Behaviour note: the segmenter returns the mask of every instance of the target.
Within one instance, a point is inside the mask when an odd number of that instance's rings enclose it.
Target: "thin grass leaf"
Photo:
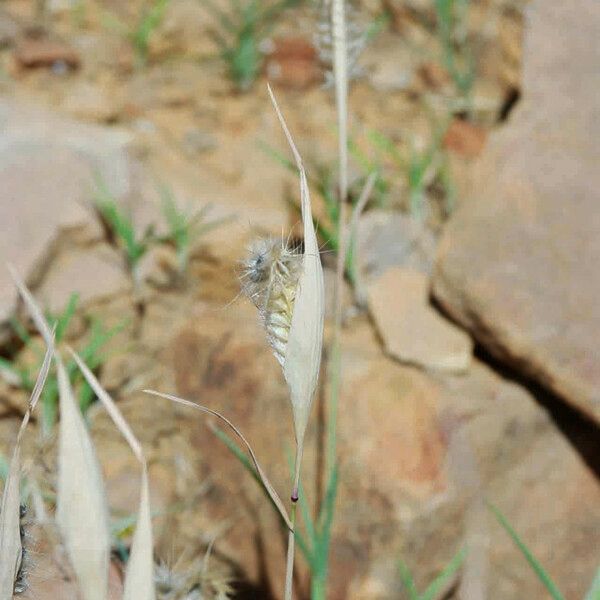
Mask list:
[[[169,394],[162,393],[152,390],[142,390],[146,393],[167,399],[173,402],[178,403],[193,409],[215,416],[225,423],[236,435],[241,440],[248,451],[261,481],[279,512],[289,530],[293,531],[293,527],[284,505],[259,463],[255,454],[249,443],[237,427],[228,419],[216,411],[195,403]]]
[[[252,462],[248,457],[226,433],[221,429],[215,425],[209,423],[208,426],[213,432],[226,446],[229,450],[248,472],[252,476],[255,481],[261,485],[261,489],[266,492],[265,488],[262,485],[261,479]],[[269,501],[272,501],[269,495]]]
[[[319,529],[318,544],[315,550],[315,559],[318,569],[321,574],[326,575],[328,569],[330,542],[331,544],[331,536],[339,479],[339,469],[336,463],[331,471],[323,506],[319,518]]]
[[[290,171],[296,173],[297,168],[295,164],[286,157],[279,151],[263,141],[259,141],[258,144],[261,150],[281,165]]]
[[[56,338],[57,342],[61,342],[65,335],[69,325],[75,313],[79,299],[79,293],[72,293],[69,298],[68,304],[61,315],[60,314],[56,320]]]
[[[447,585],[463,564],[466,554],[465,550],[461,549],[453,558],[450,562],[429,586],[424,593],[420,595],[420,600],[435,600],[446,585]]]
[[[497,507],[488,502],[488,506],[500,524],[510,536],[540,580],[554,600],[565,600],[558,588],[551,578],[534,556],[512,527],[506,518]]]
[[[584,599],[585,600],[600,600],[600,567],[599,567],[592,582],[592,584]]]
[[[400,575],[403,585],[405,589],[408,594],[410,600],[419,600],[419,595],[411,572],[407,565],[401,559],[398,564]]]
[[[110,548],[109,521],[104,489],[100,468],[90,437],[75,399],[67,373],[61,358],[56,354],[60,409],[61,415],[59,433],[57,508],[56,517],[71,563],[78,579],[84,600],[106,600],[108,584],[107,580]]]
[[[208,426],[213,432],[226,446],[259,485],[261,489],[265,494],[274,508],[276,509],[279,515],[279,510],[263,484],[252,462],[248,457],[226,433],[216,425],[209,423]],[[312,560],[311,552],[307,543],[298,529],[296,527],[295,534],[296,540],[308,563]]]

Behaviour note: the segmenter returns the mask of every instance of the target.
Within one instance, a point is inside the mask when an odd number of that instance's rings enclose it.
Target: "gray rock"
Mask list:
[[[441,316],[428,303],[428,281],[426,276],[419,272],[398,268],[391,268],[368,288],[368,300],[369,308],[388,353],[399,360],[436,370],[460,373],[466,371],[470,365],[473,345],[468,335]]]
[[[510,123],[492,138],[486,152],[475,168],[471,195],[450,221],[440,245],[433,288],[436,297],[453,317],[466,326],[488,350],[538,381],[594,419],[600,421],[600,367],[598,339],[600,328],[600,213],[598,209],[600,113],[596,90],[600,89],[600,46],[589,42],[600,37],[600,5],[593,0],[577,0],[567,5],[557,1],[537,1],[528,6],[526,42],[524,56],[524,99]]]
[[[66,252],[62,252],[53,263],[36,294],[43,306],[55,314],[60,313],[66,306],[72,293],[78,293],[80,303],[106,298],[127,290],[131,287],[131,282],[117,253],[105,244],[99,244],[94,246],[79,248],[72,248]]]
[[[435,251],[435,240],[433,234],[416,219],[410,216],[396,212],[383,210],[371,210],[364,214],[360,220],[358,232],[358,258],[360,271],[366,279],[377,277],[390,267],[395,266],[408,267],[429,275],[432,270]]]
[[[0,263],[12,263],[20,274],[32,285],[39,282],[52,257],[51,247],[61,229],[81,227],[93,223],[85,204],[90,201],[97,176],[101,178],[116,197],[125,199],[133,190],[130,159],[127,149],[129,137],[125,134],[61,118],[45,110],[1,101],[0,106],[0,222],[3,226],[0,242]],[[7,318],[13,308],[15,289],[6,268],[0,269],[0,322]]]
[[[0,49],[11,46],[15,41],[20,31],[21,27],[17,20],[5,10],[0,9]]]

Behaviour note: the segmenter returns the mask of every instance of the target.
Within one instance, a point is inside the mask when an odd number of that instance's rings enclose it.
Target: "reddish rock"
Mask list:
[[[265,67],[267,76],[271,81],[282,87],[301,90],[309,87],[319,81],[322,77],[318,62],[316,49],[309,41],[301,37],[274,38],[272,48],[269,52]]]
[[[451,79],[446,69],[444,69],[438,62],[431,61],[421,64],[418,70],[418,73],[423,82],[429,89],[438,90],[445,88],[451,83]]]
[[[491,138],[487,151],[475,167],[471,193],[449,222],[440,245],[433,291],[438,300],[453,317],[467,327],[488,350],[553,391],[595,420],[600,422],[600,363],[598,359],[598,332],[600,328],[600,270],[600,213],[598,209],[599,180],[597,162],[600,127],[593,101],[600,86],[600,72],[588,41],[600,37],[600,5],[592,0],[579,0],[574,4],[538,1],[529,5],[524,60],[524,98],[507,125]]]
[[[80,65],[80,58],[77,52],[67,44],[58,40],[51,39],[44,37],[26,37],[19,40],[15,49],[14,56],[17,63],[21,68],[29,68],[52,67],[59,64],[62,64],[71,69],[77,69]]]
[[[451,123],[447,130],[443,140],[444,147],[453,152],[467,158],[474,158],[480,155],[485,145],[486,137],[486,131],[482,128],[472,123],[461,119],[454,119]]]
[[[470,365],[473,344],[469,336],[440,315],[437,311],[430,306],[428,298],[428,279],[423,273],[397,267],[388,270],[372,283],[368,290],[368,298],[369,308],[388,353],[399,360],[433,369],[452,372],[464,372]]]

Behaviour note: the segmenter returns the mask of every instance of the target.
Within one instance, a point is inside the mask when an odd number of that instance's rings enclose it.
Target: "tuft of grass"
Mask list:
[[[193,246],[201,236],[215,228],[229,221],[230,218],[215,219],[210,221],[205,218],[211,209],[211,205],[206,205],[196,211],[189,211],[178,207],[171,189],[164,185],[159,188],[161,199],[163,217],[168,229],[167,233],[159,238],[159,241],[174,246],[177,256],[178,272],[181,277],[186,273],[188,267],[190,255]]]
[[[154,230],[154,226],[150,225],[141,235],[137,233],[132,220],[125,210],[121,208],[102,180],[98,179],[97,186],[93,207],[104,231],[105,236],[108,242],[118,247],[121,251],[124,264],[134,283],[134,287],[138,290],[140,283],[139,265],[141,260],[150,248],[157,240]]]
[[[131,42],[135,50],[137,62],[138,66],[142,67],[146,65],[148,57],[151,36],[155,30],[159,27],[163,20],[167,9],[171,0],[150,0],[144,3],[144,7],[135,24],[131,25],[123,21],[115,15],[111,13],[103,13],[102,18],[104,26],[117,32]]]
[[[250,89],[259,75],[262,68],[264,57],[260,47],[261,43],[270,32],[274,26],[278,17],[284,9],[298,4],[299,0],[229,0],[229,8],[225,11],[210,0],[203,0],[204,4],[216,17],[218,21],[218,29],[213,30],[212,34],[220,49],[221,57],[227,65],[230,77],[240,91],[246,91]]]
[[[398,565],[401,578],[404,588],[408,596],[409,600],[435,600],[443,590],[445,586],[449,584],[462,565],[466,555],[466,551],[461,548],[448,564],[428,586],[424,592],[420,593],[418,591],[412,574],[405,562],[399,561]]]
[[[442,61],[454,84],[456,90],[460,97],[468,102],[476,74],[474,55],[467,41],[466,22],[470,0],[435,0],[434,4],[436,16],[438,37],[442,52]]]
[[[392,140],[380,132],[374,131],[370,132],[369,137],[372,144],[381,152],[383,157],[390,161],[398,170],[399,176],[405,180],[408,192],[407,203],[408,213],[421,220],[426,216],[427,189],[435,183],[439,183],[443,191],[444,201],[444,213],[447,217],[453,210],[456,194],[451,174],[447,152],[444,149],[442,143],[448,124],[445,120],[443,123],[432,122],[432,136],[428,145],[421,150],[417,149],[414,142],[410,144],[408,152],[400,150]],[[394,178],[388,178],[390,187]]]
[[[329,553],[331,541],[331,534],[338,488],[339,476],[339,469],[336,464],[330,473],[321,507],[316,519],[313,519],[310,506],[305,494],[304,488],[300,481],[298,492],[298,503],[305,531],[304,535],[297,526],[295,532],[296,542],[309,567],[311,575],[311,600],[326,600],[326,587],[329,569]],[[216,436],[227,448],[256,482],[270,500],[274,509],[278,514],[278,509],[266,491],[259,475],[254,466],[248,457],[228,434],[216,425],[210,425],[211,429]],[[288,456],[290,471],[293,475],[293,460]],[[328,436],[332,434],[330,429]]]
[[[43,358],[43,351],[29,334],[23,324],[13,318],[11,322],[14,331],[24,345],[31,348],[36,357],[35,364],[0,359],[0,367],[13,376],[9,381],[16,387],[32,393],[35,383],[35,374],[39,371]],[[98,371],[107,358],[102,352],[103,346],[117,333],[123,329],[124,324],[107,329],[99,319],[92,319],[89,338],[79,351],[92,370]],[[51,370],[40,398],[42,405],[42,427],[45,435],[49,434],[57,420],[58,398],[59,390],[57,376],[55,370]],[[57,346],[64,342],[70,324],[77,309],[78,295],[73,293],[63,311],[56,315],[46,313],[46,319],[55,329],[55,342]],[[84,414],[94,399],[93,391],[80,374],[74,361],[70,360],[66,363],[65,368],[72,386],[77,392],[77,397],[80,409]]]

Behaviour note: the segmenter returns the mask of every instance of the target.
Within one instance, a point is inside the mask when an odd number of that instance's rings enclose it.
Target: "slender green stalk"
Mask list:
[[[294,562],[295,546],[296,509],[299,496],[300,478],[301,465],[303,452],[303,444],[300,440],[297,445],[294,463],[294,477],[291,498],[292,503],[290,513],[291,528],[288,533],[288,544],[286,566],[286,574],[284,596],[284,600],[292,600]]]
[[[284,600],[292,600],[293,579],[295,544],[295,534],[293,530],[288,531],[288,544],[286,564],[286,576],[285,583]],[[296,504],[292,504],[290,515],[290,519],[293,527],[295,528],[296,524]]]

